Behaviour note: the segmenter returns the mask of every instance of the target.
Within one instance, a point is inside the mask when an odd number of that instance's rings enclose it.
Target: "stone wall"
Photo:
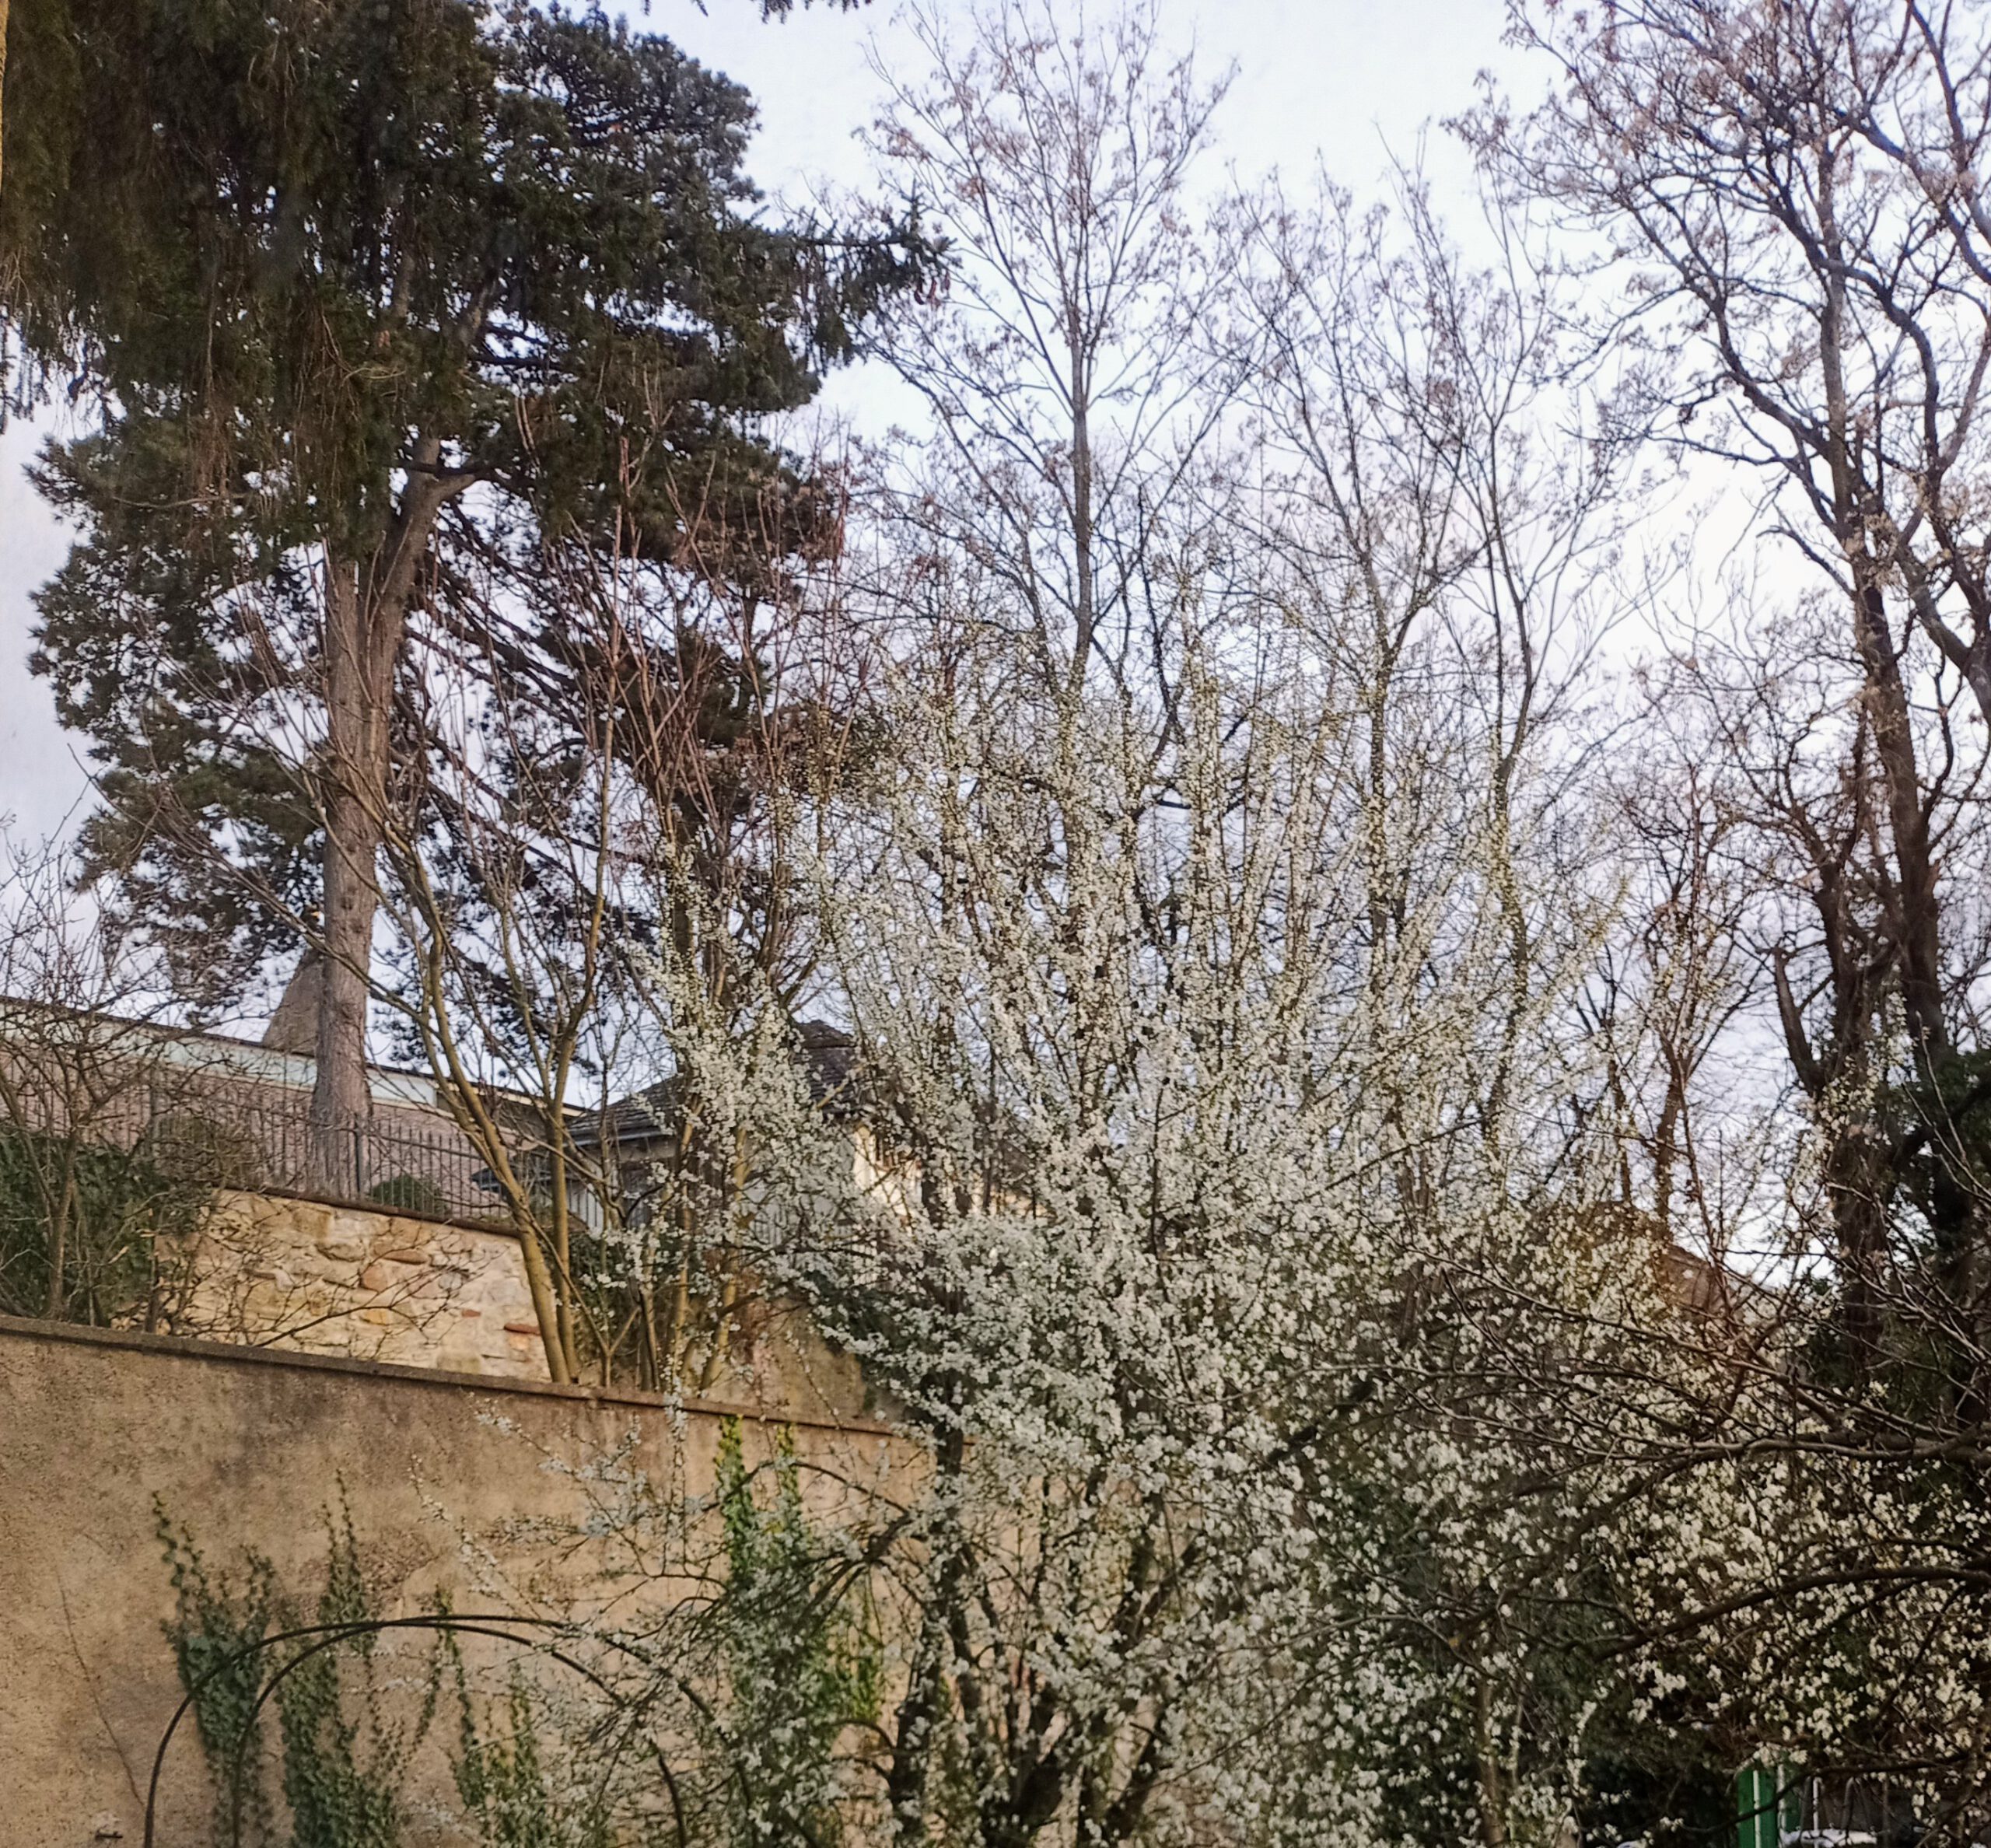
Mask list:
[[[169,1258],[166,1268],[179,1282],[168,1293],[170,1325],[174,1332],[215,1340],[446,1369],[499,1377],[545,1381],[548,1375],[517,1238],[510,1232],[316,1202],[291,1195],[236,1192],[221,1194],[196,1235]]]
[[[417,1369],[268,1347],[253,1349],[0,1318],[0,1605],[9,1616],[0,1671],[0,1848],[72,1848],[139,1839],[152,1755],[181,1692],[161,1630],[172,1605],[157,1528],[159,1512],[187,1528],[217,1566],[252,1549],[269,1556],[286,1582],[309,1588],[326,1552],[324,1514],[342,1498],[351,1514],[364,1566],[390,1615],[420,1612],[436,1590],[453,1592],[460,1610],[491,1598],[490,1577],[509,1575],[507,1601],[559,1608],[563,1587],[548,1578],[544,1535],[575,1521],[590,1489],[585,1479],[548,1461],[585,1462],[618,1449],[652,1482],[695,1491],[709,1483],[721,1418],[735,1409]],[[819,1479],[887,1481],[917,1465],[876,1425],[790,1413],[774,1420],[747,1408],[748,1431],[764,1444],[775,1423],[793,1428],[799,1451],[827,1465]],[[198,1755],[185,1740],[169,1759],[158,1838],[162,1848],[208,1843],[211,1809]],[[556,1549],[567,1593],[592,1569],[581,1553]],[[424,1841],[460,1842],[444,1821],[422,1830]]]
[[[421,1367],[493,1377],[544,1381],[549,1376],[517,1238],[511,1231],[322,1202],[293,1195],[240,1192],[221,1194],[198,1234],[169,1258],[165,1331],[202,1339]],[[799,1308],[750,1288],[732,1340],[697,1389],[722,1400],[821,1417],[862,1416],[867,1405],[866,1384],[855,1361],[828,1348]]]

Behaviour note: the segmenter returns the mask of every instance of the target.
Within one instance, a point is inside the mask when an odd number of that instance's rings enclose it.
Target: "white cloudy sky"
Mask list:
[[[1358,193],[1377,184],[1391,159],[1419,152],[1437,191],[1470,212],[1470,168],[1436,124],[1471,102],[1476,74],[1490,68],[1524,92],[1534,74],[1514,67],[1500,42],[1504,9],[1500,0],[1156,0],[1163,33],[1212,75],[1234,65],[1235,79],[1218,125],[1222,155],[1244,176],[1310,169],[1317,160]],[[818,7],[775,25],[761,23],[754,0],[709,0],[702,13],[692,0],[625,0],[624,10],[748,86],[763,110],[753,171],[770,193],[804,198],[817,183],[861,184],[866,166],[852,137],[874,113],[878,87],[867,56],[892,66],[918,55],[906,26],[880,0],[856,16]],[[29,837],[60,831],[87,801],[87,781],[79,744],[56,726],[47,690],[27,674],[33,588],[59,563],[65,541],[21,475],[42,432],[16,425],[0,437],[0,813]],[[1086,10],[1077,0],[1049,0],[1057,16],[1078,27]],[[863,399],[862,378],[841,384],[839,400]],[[965,18],[971,0],[943,0]]]

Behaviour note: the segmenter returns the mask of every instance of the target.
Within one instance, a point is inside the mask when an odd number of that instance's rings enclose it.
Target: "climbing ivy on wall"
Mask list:
[[[727,1562],[726,1592],[713,1609],[723,1682],[718,1710],[740,1790],[724,1807],[730,1848],[768,1848],[796,1841],[826,1846],[842,1840],[845,1795],[837,1747],[845,1729],[877,1718],[883,1662],[867,1611],[850,1611],[842,1598],[827,1594],[824,1546],[807,1517],[792,1433],[782,1430],[769,1467],[770,1490],[757,1498],[754,1472],[746,1464],[739,1420],[726,1420],[718,1448],[716,1490]]]
[[[159,1507],[157,1527],[176,1600],[166,1631],[214,1787],[215,1848],[410,1848],[411,1769],[447,1691],[459,1710],[452,1764],[464,1829],[487,1848],[838,1848],[852,1795],[846,1734],[877,1724],[884,1671],[878,1622],[850,1558],[810,1520],[793,1438],[782,1432],[766,1460],[750,1465],[737,1419],[723,1428],[712,1494],[685,1504],[704,1540],[692,1579],[705,1585],[623,1632],[595,1619],[544,1626],[544,1654],[515,1661],[495,1696],[478,1686],[459,1633],[523,1643],[502,1615],[459,1615],[440,1599],[422,1618],[385,1619],[368,1587],[348,1509],[326,1515],[327,1552],[316,1604],[306,1608],[285,1591],[269,1558],[250,1552],[231,1573],[214,1570],[189,1533]],[[411,1682],[380,1659],[383,1627],[433,1626],[425,1675]]]
[[[273,1843],[278,1839],[264,1752],[263,1716],[274,1706],[280,1744],[280,1789],[289,1825],[289,1848],[401,1848],[408,1818],[402,1794],[411,1759],[432,1727],[441,1685],[441,1655],[432,1654],[418,1712],[401,1724],[390,1721],[374,1625],[380,1615],[366,1584],[349,1510],[341,1498],[338,1514],[325,1514],[328,1547],[321,1591],[308,1617],[281,1589],[271,1561],[252,1552],[233,1575],[215,1573],[190,1535],[159,1507],[157,1526],[177,1602],[166,1629],[215,1788],[217,1848]]]
[[[497,1717],[481,1727],[460,1654],[456,1655],[461,1729],[455,1772],[457,1790],[485,1848],[641,1848],[670,1839],[660,1822],[656,1831],[627,1822],[618,1780],[600,1773],[613,1768],[612,1755],[576,1754],[566,1728],[546,1712],[547,1696],[515,1669]]]
[[[269,1808],[264,1783],[254,1771],[260,1730],[254,1710],[268,1665],[260,1647],[270,1631],[277,1601],[273,1567],[268,1558],[252,1554],[236,1578],[216,1578],[189,1535],[173,1524],[162,1502],[155,1501],[157,1528],[175,1597],[175,1612],[164,1626],[183,1686],[191,1699],[199,1741],[215,1787],[215,1838],[218,1844],[265,1839],[269,1832]]]

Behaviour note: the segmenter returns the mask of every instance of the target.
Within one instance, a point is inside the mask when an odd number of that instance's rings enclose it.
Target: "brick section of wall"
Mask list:
[[[179,1283],[168,1316],[173,1332],[211,1339],[438,1368],[502,1378],[545,1380],[548,1375],[517,1239],[513,1234],[277,1195],[232,1192],[219,1196],[198,1233],[169,1261]]]

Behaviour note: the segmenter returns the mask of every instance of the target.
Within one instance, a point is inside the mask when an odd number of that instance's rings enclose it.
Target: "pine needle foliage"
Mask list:
[[[181,974],[228,982],[295,936],[317,899],[331,771],[315,758],[340,651],[366,656],[368,683],[340,777],[376,785],[394,679],[413,671],[410,618],[488,548],[606,532],[647,558],[681,559],[697,527],[705,566],[755,569],[771,499],[796,544],[826,543],[834,511],[761,421],[808,401],[880,299],[924,275],[930,255],[911,226],[858,236],[822,224],[766,222],[742,164],[755,112],[740,87],[602,11],[481,0],[26,0],[15,11],[0,253],[0,396],[26,409],[64,387],[95,428],[47,453],[40,485],[82,537],[43,597],[37,670],[51,681],[63,722],[93,739],[104,805],[86,835],[93,866],[116,872],[135,913],[189,949]]]

